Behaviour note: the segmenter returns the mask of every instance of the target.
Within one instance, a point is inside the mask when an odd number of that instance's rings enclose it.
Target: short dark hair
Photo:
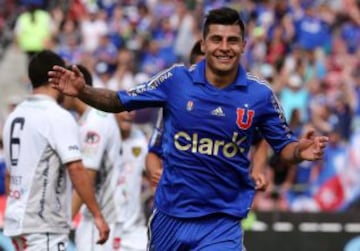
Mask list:
[[[201,40],[198,40],[193,46],[191,50],[189,60],[190,64],[194,64],[196,59],[196,57],[205,55],[201,49]]]
[[[244,23],[241,18],[239,12],[231,8],[227,7],[224,7],[220,8],[211,10],[205,18],[204,26],[203,31],[203,37],[205,38],[209,31],[209,26],[213,24],[228,25],[239,25],[241,32],[241,36],[244,41],[245,35],[245,27]]]
[[[44,50],[42,51],[37,53],[33,56],[31,58],[28,67],[28,75],[30,79],[33,88],[38,88],[36,87],[44,86],[48,84],[48,72],[52,70],[53,66],[58,65],[63,67],[65,66],[65,62],[60,56],[53,52],[49,50]]]
[[[76,66],[80,71],[83,74],[84,78],[86,84],[90,86],[93,86],[93,79],[91,74],[89,70],[84,66],[80,64],[76,64]],[[72,65],[70,65],[66,67],[67,69],[72,70]]]

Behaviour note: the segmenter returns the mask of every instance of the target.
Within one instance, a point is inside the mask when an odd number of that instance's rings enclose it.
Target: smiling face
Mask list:
[[[236,79],[241,54],[243,53],[245,45],[244,34],[245,36],[245,26],[239,15],[238,11],[227,7],[222,7],[222,8],[211,10],[205,20],[203,30],[203,37],[201,45],[201,49],[205,53],[206,65],[206,73],[205,71],[206,78],[210,83],[219,88],[225,87],[233,82]]]
[[[244,50],[245,44],[243,40],[241,35],[241,31],[239,25],[229,25],[211,24],[209,28],[208,32],[202,43],[202,51],[204,51],[207,63],[207,70],[210,70],[213,74],[221,76],[236,75],[240,57]]]

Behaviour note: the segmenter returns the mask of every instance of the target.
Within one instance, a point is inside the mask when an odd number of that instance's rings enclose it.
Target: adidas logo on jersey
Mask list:
[[[220,106],[218,107],[211,112],[211,114],[217,116],[222,116],[220,117],[225,116],[225,114]]]

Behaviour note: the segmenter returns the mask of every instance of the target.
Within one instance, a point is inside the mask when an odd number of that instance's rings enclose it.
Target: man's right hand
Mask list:
[[[99,238],[97,242],[97,244],[104,244],[107,240],[109,237],[110,230],[108,225],[102,216],[100,216],[95,218],[94,217],[94,222],[99,232]]]
[[[59,66],[54,66],[52,71],[48,71],[49,78],[48,80],[52,87],[58,90],[62,93],[69,96],[79,96],[79,95],[82,90],[86,85],[85,80],[82,73],[80,71],[74,64],[71,71],[63,67]]]

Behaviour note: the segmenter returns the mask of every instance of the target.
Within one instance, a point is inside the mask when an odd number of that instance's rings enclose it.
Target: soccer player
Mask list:
[[[152,189],[155,191],[157,185],[160,179],[162,172],[163,168],[162,161],[162,144],[163,126],[162,109],[160,109],[156,123],[155,129],[150,139],[148,153],[146,156],[146,166],[147,174],[149,178]],[[257,135],[259,136],[253,141],[254,150],[251,155],[253,164],[251,171],[251,176],[255,183],[255,190],[265,190],[268,184],[267,180],[264,173],[264,169],[266,166],[268,151],[268,145],[265,140],[261,138],[261,135]],[[201,40],[198,40],[194,45],[190,53],[190,65],[196,64],[202,60],[205,56],[201,49]]]
[[[93,189],[85,171],[81,158],[78,129],[75,121],[71,114],[58,105],[63,96],[60,92],[51,87],[48,81],[47,73],[55,65],[65,66],[64,61],[55,53],[46,50],[36,54],[31,58],[28,68],[28,73],[33,88],[32,95],[19,104],[6,120],[3,132],[4,150],[10,183],[8,197],[5,211],[4,234],[11,237],[16,250],[36,251],[41,250],[66,250],[71,221],[71,183],[89,209],[94,218],[95,225],[99,232],[98,243],[102,244],[108,239],[109,228],[102,215],[95,198]]]
[[[113,246],[107,250],[134,251],[145,251],[148,243],[146,222],[142,198],[142,186],[143,174],[145,170],[145,158],[147,151],[147,140],[145,134],[138,128],[133,125],[135,115],[135,111],[125,112],[116,114],[119,129],[123,140],[121,153],[122,167],[118,182],[118,189],[116,199],[116,203],[120,213],[115,225],[110,225],[111,230],[110,239]]]
[[[117,183],[121,166],[121,161],[119,153],[121,148],[121,138],[115,118],[113,114],[103,112],[89,106],[85,103],[78,99],[66,96],[63,101],[64,108],[75,112],[80,130],[80,144],[83,158],[83,162],[95,191],[97,201],[100,207],[106,221],[110,224],[114,224],[117,218],[116,202],[114,198],[117,187]],[[87,250],[96,251],[107,250],[106,245],[96,245],[95,225],[94,220],[88,208],[84,206],[81,211],[81,219],[75,233],[75,242],[77,250]],[[82,204],[82,201],[78,193],[74,191],[72,203],[72,209],[73,217],[77,214]],[[84,76],[87,84],[92,85],[92,77],[90,72],[82,65],[76,65]],[[106,243],[110,243],[109,239]]]
[[[206,58],[193,67],[188,68],[183,65],[176,65],[156,75],[147,82],[131,90],[114,92],[109,90],[92,88],[86,85],[81,73],[74,67],[75,73],[57,65],[49,73],[49,80],[55,88],[67,95],[76,96],[94,107],[110,112],[118,112],[152,106],[163,107],[164,111],[163,159],[164,163],[163,173],[156,190],[154,208],[149,224],[149,250],[241,250],[243,235],[239,221],[246,216],[252,203],[255,191],[250,175],[248,154],[256,128],[260,130],[263,136],[271,146],[284,160],[295,163],[304,160],[317,160],[322,158],[328,138],[324,136],[317,136],[310,139],[296,140],[286,122],[280,105],[270,86],[252,75],[247,73],[239,63],[240,57],[245,48],[244,33],[245,27],[237,11],[226,7],[209,11],[204,24],[201,46]]]

